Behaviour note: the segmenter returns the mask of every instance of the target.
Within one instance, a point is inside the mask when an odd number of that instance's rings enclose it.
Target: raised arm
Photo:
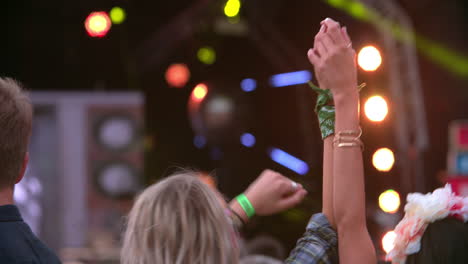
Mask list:
[[[351,42],[346,32],[338,23],[330,19],[326,19],[322,24],[321,34],[317,35],[312,52],[309,52],[309,58],[313,64],[321,85],[332,91],[334,99],[336,113],[334,146],[328,138],[329,148],[331,143],[334,151],[331,155],[333,162],[332,170],[333,194],[333,214],[338,232],[340,263],[376,263],[375,251],[366,227],[365,212],[365,198],[363,164],[360,142],[358,138],[360,129],[359,124],[359,97],[357,87],[357,81],[355,53],[351,46]]]
[[[323,154],[323,168],[322,201],[322,212],[327,218],[331,226],[335,229],[338,229],[335,222],[334,209],[334,188],[333,169],[334,165],[333,144],[333,135],[332,135],[324,139]]]
[[[271,215],[292,208],[298,204],[304,199],[307,192],[301,185],[274,171],[266,169],[258,177],[248,188],[244,193],[247,198],[250,202],[255,210],[255,215],[266,216]],[[239,215],[244,222],[248,222],[249,218],[237,200],[238,199],[233,199],[229,205],[232,210],[238,215]]]

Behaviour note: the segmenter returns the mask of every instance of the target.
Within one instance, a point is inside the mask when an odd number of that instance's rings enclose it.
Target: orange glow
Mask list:
[[[85,27],[87,32],[89,36],[94,37],[104,37],[110,29],[112,24],[110,19],[107,13],[105,12],[91,12],[85,21]]]
[[[188,68],[185,64],[173,64],[168,67],[168,68],[165,75],[166,80],[168,84],[174,87],[180,88],[186,85],[190,77],[190,72]]]
[[[200,84],[198,84],[194,89],[192,93],[193,100],[197,101],[201,101],[204,99],[208,92],[208,89],[206,85],[202,83]]]

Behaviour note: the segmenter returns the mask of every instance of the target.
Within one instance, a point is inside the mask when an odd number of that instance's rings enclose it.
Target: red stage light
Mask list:
[[[171,65],[170,65],[166,72],[165,76],[167,83],[171,86],[179,88],[185,86],[188,81],[190,77],[190,72],[188,68],[185,64],[173,64]]]
[[[105,12],[93,12],[88,15],[88,16],[85,21],[85,27],[87,32],[89,36],[94,37],[104,37],[110,29],[112,24],[110,19],[107,13]]]

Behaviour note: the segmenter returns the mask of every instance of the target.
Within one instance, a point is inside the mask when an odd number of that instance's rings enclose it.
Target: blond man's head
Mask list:
[[[31,134],[33,109],[29,98],[24,92],[20,84],[16,81],[10,78],[0,78],[0,189],[11,187],[15,184],[18,178],[21,174],[24,167],[29,140]]]

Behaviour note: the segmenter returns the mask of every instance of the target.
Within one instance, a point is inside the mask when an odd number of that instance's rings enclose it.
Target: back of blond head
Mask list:
[[[214,191],[196,177],[197,173],[188,171],[184,171],[173,175],[147,188],[137,199],[129,215],[127,226],[124,236],[121,260],[123,264],[238,264],[238,251],[234,243],[233,229],[224,213],[224,209]]]

